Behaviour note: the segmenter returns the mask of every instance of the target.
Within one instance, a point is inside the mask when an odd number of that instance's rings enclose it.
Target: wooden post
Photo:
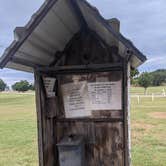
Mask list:
[[[56,158],[56,150],[55,145],[56,143],[54,133],[55,133],[54,126],[54,119],[52,118],[48,118],[47,115],[47,110],[46,110],[48,105],[46,105],[46,103],[48,104],[46,97],[43,83],[41,75],[40,76],[38,72],[35,72],[35,82],[36,100],[36,105],[37,117],[38,135],[38,144],[39,162],[39,166],[55,166],[58,164]]]
[[[154,93],[152,93],[152,103],[154,100]]]
[[[130,63],[125,60],[124,62],[123,79],[123,103],[124,119],[124,148],[125,148],[124,150],[125,166],[130,166],[131,164],[131,152],[130,154],[131,149],[131,145],[130,130],[130,98],[129,94],[130,94],[129,92],[130,88]]]
[[[35,79],[35,87],[36,103],[37,119],[38,136],[38,148],[39,162],[39,166],[44,166],[44,148],[43,141],[44,143],[43,138],[43,116],[42,112],[43,112],[42,108],[41,97],[41,92],[40,81],[40,77],[37,72],[34,73]]]
[[[140,103],[140,97],[141,96],[137,95],[137,101],[139,105]]]

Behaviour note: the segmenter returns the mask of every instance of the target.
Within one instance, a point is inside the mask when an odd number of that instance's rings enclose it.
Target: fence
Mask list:
[[[156,99],[154,98],[166,98],[166,94],[156,94],[152,93],[151,95],[132,95],[131,93],[130,97],[133,98],[137,98],[137,103],[139,104],[141,100],[141,98],[151,98],[152,102]]]

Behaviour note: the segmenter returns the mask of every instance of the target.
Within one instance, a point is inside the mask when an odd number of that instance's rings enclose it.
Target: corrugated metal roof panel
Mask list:
[[[27,72],[33,73],[33,69],[34,68],[23,65],[15,63],[9,61],[6,65],[7,68],[16,69],[14,70],[19,70]]]
[[[109,24],[104,18],[102,18],[97,9],[91,6],[84,0],[79,0],[75,1],[71,0],[50,0],[45,2],[39,10],[33,15],[31,19],[25,27],[16,28],[15,33],[15,39],[16,39],[6,51],[0,60],[0,66],[3,67],[7,64],[6,68],[7,67],[12,68],[16,68],[21,70],[25,67],[24,71],[33,71],[32,69],[34,65],[41,65],[48,66],[54,59],[56,51],[62,51],[66,45],[73,36],[76,33],[81,29],[82,21],[75,10],[75,4],[79,9],[83,17],[89,28],[96,32],[108,45],[112,45],[116,39],[119,43],[121,55],[125,55],[124,52],[128,49],[132,49],[134,53],[132,62],[132,66],[135,67],[143,63],[146,59],[144,55],[137,50],[131,42],[124,38],[121,34],[116,32]],[[12,60],[14,62],[8,62]],[[21,61],[23,64],[21,65]]]

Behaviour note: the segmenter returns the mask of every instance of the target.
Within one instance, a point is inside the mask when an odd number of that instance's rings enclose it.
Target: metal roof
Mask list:
[[[95,7],[91,6],[86,0],[46,0],[37,12],[33,15],[28,23],[25,27],[17,27],[14,31],[14,40],[10,46],[6,49],[3,55],[0,59],[0,68],[6,67],[29,72],[33,72],[33,68],[37,66],[47,66],[52,63],[55,59],[55,53],[58,51],[62,51],[73,36],[81,29],[83,22],[87,24],[88,27],[99,35],[107,44],[111,46],[112,42],[116,40],[119,44],[120,55],[125,56],[124,52],[128,49],[132,51],[133,55],[131,58],[131,63],[132,67],[136,67],[142,64],[146,59],[146,57],[127,39],[118,32],[110,25],[108,21],[103,18]]]

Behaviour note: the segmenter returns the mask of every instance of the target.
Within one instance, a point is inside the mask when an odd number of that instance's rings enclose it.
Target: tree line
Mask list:
[[[138,73],[140,72],[136,69],[132,69],[134,70],[131,70],[131,84],[134,86],[140,86],[145,88],[145,93],[146,91],[146,89],[150,86],[159,86],[166,85],[166,69],[160,69],[152,72],[148,72]]]
[[[11,86],[14,91],[23,92],[30,90],[34,90],[34,84],[29,83],[27,80],[22,80],[20,81],[15,83]],[[0,80],[0,91],[4,91],[9,89],[9,88],[5,82],[1,79]]]
[[[162,69],[151,72],[145,72],[141,73],[137,70],[139,69],[132,69],[131,72],[131,82],[132,86],[140,86],[145,88],[145,92],[149,86],[160,86],[165,84],[166,86],[166,69]],[[24,92],[30,90],[34,90],[34,84],[29,83],[27,80],[22,80],[18,82],[17,82],[12,85],[12,89],[15,91]],[[8,89],[8,87],[6,83],[1,79],[0,80],[0,91],[4,91],[4,90]]]

